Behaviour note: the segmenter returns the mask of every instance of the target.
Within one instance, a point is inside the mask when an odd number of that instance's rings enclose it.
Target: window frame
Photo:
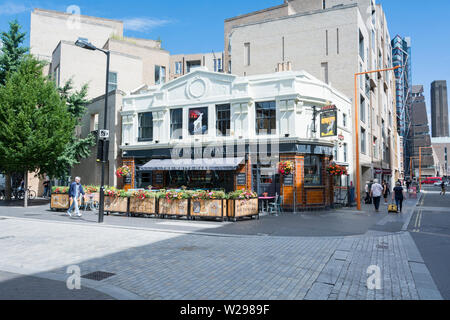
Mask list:
[[[314,187],[315,186],[322,186],[323,184],[322,162],[321,156],[312,154],[308,154],[304,156],[304,185],[309,187],[310,186]],[[310,183],[306,181],[307,174],[306,170],[308,166],[312,166],[312,160],[309,165],[306,159],[313,159],[313,158],[317,159],[318,168],[317,169],[319,177],[319,182],[317,183]],[[314,174],[317,175],[317,173]]]
[[[276,105],[276,101],[263,101],[255,103],[255,122],[256,126],[255,130],[257,135],[263,135],[259,131],[266,130],[266,135],[276,135],[277,131],[277,124]],[[269,125],[269,128],[260,128],[259,124],[261,120],[264,123],[266,120]],[[270,114],[269,116],[264,115],[264,111],[262,117],[260,116],[260,112],[265,110],[269,110]],[[264,107],[268,105],[270,107]],[[273,128],[272,126],[273,123]]]
[[[183,139],[183,134],[182,130],[183,128],[183,108],[173,108],[175,109],[170,109],[170,139],[180,140]],[[174,122],[174,113],[176,112],[180,112],[181,118],[182,119],[178,122]],[[174,138],[175,129],[176,130],[178,130],[179,129],[181,133],[177,138]],[[176,129],[175,127],[176,125]]]
[[[231,124],[231,105],[229,104],[219,104],[221,105],[216,105],[216,135],[218,136],[225,137],[230,136]],[[225,113],[228,113],[228,117],[223,118],[219,116],[219,112],[222,116],[224,112]],[[224,134],[222,126],[223,128],[224,126],[226,131]],[[225,109],[226,108],[229,110],[220,110],[221,108]]]
[[[143,112],[138,114],[138,142],[146,142],[153,141],[154,137],[153,130],[154,130],[153,121],[153,113],[151,112]],[[151,125],[146,126],[142,126],[142,120],[144,116],[147,116],[150,115],[151,121],[150,120]],[[142,137],[142,129],[148,129],[151,128],[151,137]]]

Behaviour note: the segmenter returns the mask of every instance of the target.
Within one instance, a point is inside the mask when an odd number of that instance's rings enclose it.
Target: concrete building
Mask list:
[[[422,85],[413,85],[412,89],[411,118],[411,128],[409,132],[410,148],[409,152],[411,156],[412,167],[411,168],[413,173],[418,177],[419,173],[419,165],[420,147],[424,148],[422,151],[422,176],[433,176],[434,166],[433,153],[431,147],[430,129],[429,127],[424,94],[424,89]]]
[[[445,177],[449,178],[450,176],[449,151],[450,153],[450,137],[440,137],[438,138],[432,138],[431,141],[433,149],[434,160],[436,171],[436,176]]]
[[[223,67],[224,53],[220,52],[216,53],[212,52],[213,53],[199,54],[190,54],[186,55],[184,54],[172,55],[170,58],[170,81],[190,72],[196,68],[201,67],[205,67],[209,70],[215,72],[224,72]]]
[[[432,132],[432,137],[449,137],[448,105],[447,81],[443,80],[432,82],[431,87],[431,110]]]
[[[123,163],[129,165],[134,171],[132,182],[127,188],[146,187],[150,185],[156,188],[171,188],[185,185],[191,188],[223,188],[229,191],[241,188],[252,189],[260,194],[264,192],[282,194],[284,205],[291,208],[295,205],[299,208],[329,205],[332,201],[329,176],[326,172],[330,157],[334,155],[334,161],[346,167],[352,172],[352,144],[350,100],[337,90],[305,72],[282,72],[246,77],[210,72],[202,68],[197,69],[164,85],[143,88],[123,98],[122,123],[122,152]],[[295,174],[289,179],[278,174],[277,165],[280,160],[292,160],[295,165]],[[333,105],[328,116],[315,114],[314,110],[326,110]]]
[[[381,5],[376,4],[374,0],[329,0],[325,1],[301,0],[285,1],[282,5],[225,20],[225,67],[227,71],[240,76],[245,76],[271,73],[287,65],[287,69],[304,70],[339,90],[349,97],[355,97],[354,78],[355,73],[392,67],[392,50],[387,21]],[[360,124],[354,130],[360,130],[360,154],[362,181],[378,178],[392,181],[400,177],[398,154],[399,140],[397,130],[394,72],[379,72],[358,78],[358,93]]]

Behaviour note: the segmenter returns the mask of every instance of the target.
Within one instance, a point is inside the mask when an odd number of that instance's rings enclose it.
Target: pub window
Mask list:
[[[118,76],[117,72],[109,72],[108,83],[108,92],[111,92],[117,89],[118,85]]]
[[[344,162],[347,162],[348,160],[348,147],[347,143],[344,143],[343,146],[344,158]]]
[[[304,184],[307,186],[317,186],[322,185],[322,170],[321,160],[319,156],[311,155],[306,155],[304,161]]]
[[[230,104],[226,104],[222,105],[217,105],[216,108],[216,125],[217,135],[220,136],[229,136],[230,134],[230,120],[231,116],[230,109]]]
[[[207,134],[208,130],[208,108],[206,107],[204,108],[200,108],[190,109],[189,112],[189,134],[192,135],[202,135]]]
[[[271,101],[267,102],[256,102],[256,132],[259,136],[259,134],[276,134],[276,101]]]
[[[151,112],[147,112],[149,113],[140,113],[139,116],[139,132],[138,141],[152,141],[153,139],[153,116]]]
[[[182,139],[182,109],[172,109],[170,112],[170,129],[171,139]]]

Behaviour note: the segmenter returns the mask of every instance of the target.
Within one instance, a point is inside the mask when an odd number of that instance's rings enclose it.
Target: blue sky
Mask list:
[[[181,0],[167,1],[154,0],[140,1],[133,0],[123,1],[100,0],[92,1],[77,1],[43,0],[31,1],[9,0],[0,0],[0,30],[6,30],[8,26],[8,21],[17,18],[24,27],[24,30],[29,31],[31,9],[36,7],[55,10],[64,11],[71,5],[78,5],[81,9],[81,14],[124,20],[126,25],[125,35],[156,39],[160,38],[163,42],[163,47],[173,54],[182,53],[215,52],[223,50],[223,21],[227,18],[275,5],[281,4],[284,0],[232,0],[222,1],[200,0],[185,1]],[[386,12],[390,31],[392,37],[398,34],[411,37],[413,50],[412,56],[413,66],[413,78],[414,84],[424,84],[429,107],[429,90],[432,80],[446,80],[450,83],[450,26],[448,22],[450,18],[450,0],[376,0],[382,4]]]

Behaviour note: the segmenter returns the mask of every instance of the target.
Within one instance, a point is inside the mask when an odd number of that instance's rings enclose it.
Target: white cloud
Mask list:
[[[6,2],[2,4],[0,4],[0,15],[13,15],[25,12],[30,10],[31,9],[22,4],[18,4],[11,2]]]
[[[150,18],[130,18],[128,19],[123,19],[124,24],[124,28],[127,30],[142,32],[147,32],[158,27],[160,27],[168,24],[172,22],[169,20]]]

